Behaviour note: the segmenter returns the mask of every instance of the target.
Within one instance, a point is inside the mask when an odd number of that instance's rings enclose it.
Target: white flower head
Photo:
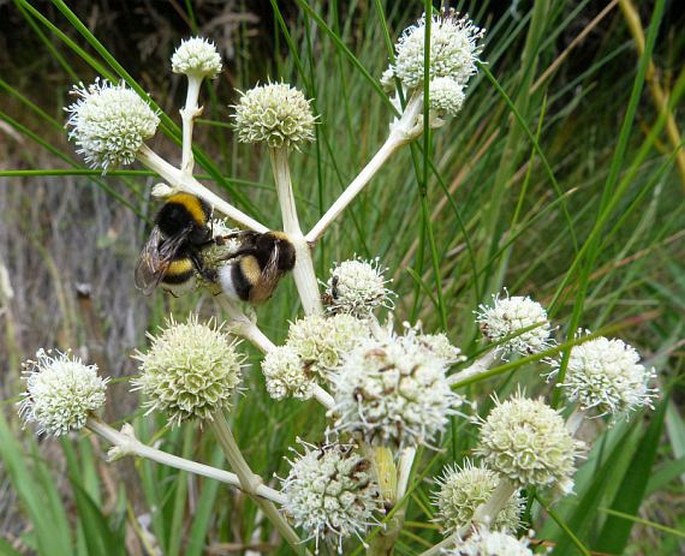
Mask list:
[[[131,164],[146,140],[151,138],[155,133],[160,121],[159,117],[137,93],[126,86],[123,81],[116,85],[104,80],[97,79],[94,83],[86,87],[82,83],[72,88],[72,94],[78,97],[77,101],[64,109],[69,113],[66,127],[71,127],[69,138],[75,140],[78,153],[83,155],[87,164],[93,168],[101,168],[105,173],[108,169]]]
[[[26,389],[19,404],[19,414],[26,423],[34,422],[38,425],[37,432],[56,436],[60,436],[83,428],[89,415],[103,406],[105,402],[108,378],[100,378],[97,373],[97,365],[85,365],[80,358],[73,356],[68,352],[64,353],[41,349],[36,352],[36,361],[30,360],[23,363],[24,370],[22,376],[26,383]]]
[[[249,143],[265,143],[272,148],[290,148],[299,150],[303,143],[315,140],[314,127],[316,119],[312,112],[310,104],[302,92],[286,83],[268,83],[264,85],[259,85],[241,94],[241,98],[235,106],[234,123],[239,141]]]
[[[402,323],[405,329],[404,335],[398,338],[400,341],[409,342],[420,348],[425,349],[428,356],[435,357],[442,361],[445,366],[450,366],[456,363],[465,361],[467,358],[463,354],[461,349],[453,345],[444,333],[428,334],[423,333],[422,328],[422,324],[419,320],[413,327],[407,322]]]
[[[456,407],[463,403],[463,399],[451,391],[445,377],[446,366],[444,361],[416,342],[391,335],[384,339],[368,339],[357,345],[347,356],[338,371],[331,376],[335,406],[331,412],[338,416],[335,427],[339,431],[358,433],[370,444],[400,448],[407,446],[425,445],[430,447],[432,439],[446,427],[450,415],[456,414]]]
[[[316,538],[316,554],[321,540],[332,540],[337,544],[338,552],[342,553],[343,540],[353,534],[359,536],[369,526],[378,524],[373,514],[382,510],[381,498],[371,470],[371,463],[357,452],[353,444],[330,443],[319,447],[300,441],[304,448],[304,453],[290,463],[292,467],[287,478],[283,480],[282,490],[286,500],[284,510],[293,520],[295,525],[305,530],[309,536],[306,540]]]
[[[461,17],[459,13],[450,9],[431,16],[430,38],[429,75],[431,80],[443,77],[447,77],[453,80],[463,88],[470,77],[477,72],[476,63],[482,47],[478,44],[485,31],[479,28],[466,16]],[[424,79],[426,17],[424,13],[417,24],[406,29],[400,37],[396,45],[395,63],[391,66],[393,72],[401,81],[406,88],[413,89],[421,85]]]
[[[463,527],[469,525],[478,506],[487,502],[496,488],[500,480],[499,475],[495,472],[481,465],[475,466],[467,459],[462,467],[456,467],[448,466],[441,477],[436,480],[440,490],[434,493],[434,504],[439,508],[434,520],[442,526],[445,535],[449,535]],[[491,528],[508,532],[516,531],[521,523],[520,517],[524,504],[519,492],[515,492],[508,500],[490,525]]]
[[[498,343],[496,350],[503,355],[513,351],[523,355],[529,355],[543,351],[552,345],[551,333],[552,329],[545,310],[541,305],[528,297],[516,296],[510,297],[505,289],[506,297],[500,298],[499,294],[493,296],[493,303],[491,307],[481,304],[476,312],[476,320],[480,325],[481,331],[490,341]]]
[[[315,376],[307,368],[295,349],[286,345],[277,347],[267,353],[261,364],[265,379],[267,392],[274,399],[280,400],[290,395],[296,398],[305,400],[310,398],[312,394],[312,387],[316,383]]]
[[[307,367],[308,373],[319,378],[326,378],[329,372],[335,369],[340,365],[345,354],[361,341],[370,335],[368,324],[348,314],[336,314],[327,317],[318,315],[311,315],[301,318],[290,325],[286,344],[294,350]]]
[[[133,390],[141,390],[146,398],[145,405],[149,411],[158,410],[167,413],[171,424],[176,426],[188,419],[212,420],[214,412],[230,408],[232,397],[241,379],[241,368],[244,357],[234,349],[237,342],[222,330],[223,326],[213,322],[199,323],[196,316],[191,316],[186,323],[177,323],[171,318],[157,336],[148,335],[152,344],[146,353],[137,352],[133,357],[140,362],[141,375],[132,381]]]
[[[196,78],[202,78],[206,77],[212,79],[216,77],[220,72],[222,68],[221,58],[213,42],[201,37],[194,37],[182,41],[173,54],[171,59],[172,69],[174,73],[184,74]]]
[[[614,415],[625,414],[644,406],[653,408],[653,401],[657,396],[657,390],[649,387],[649,383],[657,377],[654,368],[648,369],[640,363],[640,355],[634,348],[619,339],[609,339],[605,337],[598,337],[571,347],[564,382],[557,386],[562,387],[570,400],[578,402],[582,410],[586,410],[596,408],[600,415]],[[559,373],[560,361],[550,361],[553,369],[548,376],[553,377]]]
[[[521,487],[534,486],[541,488],[550,488],[562,494],[571,494],[573,486],[572,476],[575,472],[575,461],[584,445],[581,441],[575,441],[559,413],[545,403],[542,398],[535,400],[527,398],[520,393],[503,402],[495,399],[495,406],[481,425],[480,443],[474,453],[483,457],[484,464]]]
[[[464,89],[462,85],[450,77],[439,77],[432,80],[429,84],[429,104],[431,113],[431,117],[442,119],[456,116],[461,109],[465,99]]]
[[[533,552],[529,547],[529,539],[525,537],[518,539],[504,532],[500,531],[490,530],[486,528],[480,527],[473,532],[465,541],[458,541],[456,546],[442,551],[442,554],[446,556],[533,556]]]
[[[380,306],[390,309],[394,307],[393,298],[395,294],[385,286],[392,281],[383,277],[386,269],[381,266],[379,257],[367,262],[359,257],[334,264],[330,271],[330,278],[325,284],[325,299],[327,312],[335,313],[346,313],[359,318],[368,318]]]

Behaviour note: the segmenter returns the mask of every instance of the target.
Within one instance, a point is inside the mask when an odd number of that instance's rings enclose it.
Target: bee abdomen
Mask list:
[[[189,280],[194,276],[195,270],[192,262],[190,258],[182,258],[171,261],[161,281],[167,284],[180,284]]]

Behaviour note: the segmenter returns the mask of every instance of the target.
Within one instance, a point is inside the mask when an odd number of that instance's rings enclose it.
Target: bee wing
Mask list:
[[[250,300],[255,304],[263,302],[270,298],[278,283],[283,273],[278,267],[279,253],[279,248],[276,244],[266,264],[262,270],[260,277],[260,287],[255,289],[253,293],[254,299]]]
[[[185,230],[175,236],[164,238],[159,227],[154,227],[147,242],[139,255],[134,274],[134,285],[146,295],[150,295],[162,280],[175,256],[188,234]]]

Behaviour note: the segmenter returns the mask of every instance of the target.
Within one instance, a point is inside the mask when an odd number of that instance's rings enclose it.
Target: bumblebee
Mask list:
[[[161,284],[167,290],[179,292],[191,284],[197,273],[210,282],[216,281],[216,273],[205,266],[201,253],[203,249],[214,242],[212,230],[208,224],[212,214],[210,205],[196,196],[185,193],[177,193],[169,197],[156,216],[155,225],[148,240],[140,253],[135,270],[135,285],[146,295],[151,294],[155,287]]]
[[[218,266],[217,273],[217,280],[224,294],[234,299],[245,301],[255,305],[265,302],[271,297],[281,277],[286,273],[292,270],[295,264],[296,256],[295,248],[285,233],[272,231],[264,233],[249,231],[244,231],[217,238],[217,242],[233,239],[237,239],[239,243],[237,250],[226,258],[226,263]]]

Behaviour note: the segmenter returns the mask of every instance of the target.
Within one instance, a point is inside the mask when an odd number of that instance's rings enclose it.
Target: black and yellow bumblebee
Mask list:
[[[135,270],[135,286],[148,296],[160,284],[173,293],[192,282],[198,273],[211,282],[217,278],[215,272],[205,266],[201,253],[203,249],[214,242],[212,230],[209,224],[212,213],[210,205],[196,196],[186,193],[177,193],[170,196],[157,214],[154,227],[147,242],[141,251]]]
[[[224,240],[234,238],[238,240],[239,246],[236,251],[225,258],[223,263],[217,266],[217,281],[223,293],[229,297],[256,305],[267,301],[272,295],[282,276],[293,269],[296,261],[296,252],[286,233],[273,231],[262,233],[251,231],[243,231],[223,237]]]
[[[135,286],[148,295],[159,285],[174,294],[181,294],[192,287],[198,274],[207,284],[217,284],[222,292],[229,297],[254,304],[263,303],[271,297],[281,277],[295,266],[295,248],[285,233],[273,231],[262,233],[251,231],[242,231],[215,237],[210,222],[212,210],[210,205],[196,196],[185,193],[178,193],[169,197],[157,215],[154,228],[140,254],[135,271]]]

